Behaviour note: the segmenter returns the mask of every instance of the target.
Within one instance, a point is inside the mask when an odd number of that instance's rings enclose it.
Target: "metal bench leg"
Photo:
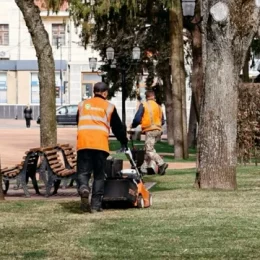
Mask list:
[[[63,182],[62,187],[64,189],[66,189],[68,186],[68,179],[65,179],[61,182]]]
[[[18,190],[20,188],[21,184],[20,180],[18,177],[16,180],[16,186],[14,186],[14,190]]]
[[[57,179],[54,181],[54,190],[52,194],[53,195],[57,194],[57,192],[60,186],[61,182],[61,180]]]
[[[26,184],[26,173],[22,174],[20,178],[20,182],[24,191],[25,195],[25,196],[29,198],[30,196],[27,185]]]
[[[32,173],[31,172],[30,177],[32,181],[33,186],[35,190],[36,194],[41,195],[41,194],[39,190],[38,184],[36,178],[36,173]]]
[[[54,184],[54,180],[53,176],[49,175],[48,178],[46,189],[46,192],[45,196],[48,197],[51,195],[51,190],[53,182]]]
[[[5,188],[3,191],[5,195],[6,195],[9,188],[9,180],[4,180]]]
[[[39,173],[40,177],[44,184],[46,188],[47,185],[47,176],[46,171],[40,171]]]
[[[45,187],[47,187],[47,177],[46,170],[47,166],[46,164],[46,160],[44,160],[39,168],[39,174],[41,179],[44,183]]]

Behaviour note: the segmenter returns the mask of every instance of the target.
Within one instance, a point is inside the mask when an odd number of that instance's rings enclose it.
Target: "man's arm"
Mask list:
[[[141,124],[142,119],[144,112],[144,108],[143,104],[140,104],[140,105],[137,112],[136,113],[132,123],[132,128],[136,128],[137,126]]]
[[[114,108],[114,110],[111,116],[111,120],[110,123],[113,134],[114,134],[118,141],[120,141],[121,145],[127,147],[128,141],[127,135],[126,132],[126,128],[123,124],[117,112],[116,108]]]

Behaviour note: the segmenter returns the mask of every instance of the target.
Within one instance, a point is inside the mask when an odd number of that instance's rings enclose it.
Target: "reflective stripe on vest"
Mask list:
[[[109,134],[109,131],[106,127],[93,125],[82,125],[84,126],[80,126],[79,125],[78,130],[87,130],[85,129],[92,130],[100,130],[104,131]]]
[[[78,126],[78,130],[83,130],[87,129],[96,130],[100,130],[104,131],[109,134],[110,126],[109,120],[108,119],[112,112],[113,112],[114,107],[110,102],[106,111],[102,108],[94,107],[90,107],[89,110],[96,111],[100,111],[105,112],[105,116],[103,117],[91,115],[79,116],[79,125],[80,125],[80,121],[86,120],[90,120],[103,123],[107,126],[106,127],[94,125],[87,125]],[[81,107],[82,108],[83,108],[82,104]]]
[[[107,119],[107,116],[103,117],[88,115],[86,116],[81,116],[80,115],[79,120],[88,120],[99,121],[105,123],[107,125],[109,125],[109,123]]]

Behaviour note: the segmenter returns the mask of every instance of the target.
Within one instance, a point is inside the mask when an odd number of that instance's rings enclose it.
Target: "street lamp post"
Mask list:
[[[126,126],[126,109],[125,105],[126,97],[126,75],[127,65],[125,62],[118,68],[121,72],[121,80],[122,98],[122,122],[124,126],[125,128]],[[110,67],[112,68],[116,68],[117,66],[116,60],[114,59],[115,53],[113,48],[112,47],[108,47],[106,50],[106,56],[107,60],[111,63]],[[132,53],[132,60],[136,60],[135,61],[140,59],[140,48],[137,46],[133,48]]]
[[[183,12],[183,16],[190,16],[190,17],[194,16],[195,10],[196,1],[194,0],[182,0],[182,6]]]
[[[90,58],[89,59],[89,66],[93,73],[96,69],[97,65],[97,58],[92,57]]]
[[[105,74],[104,72],[96,70],[97,66],[97,58],[93,57],[92,57],[90,58],[89,59],[89,66],[91,70],[94,74],[95,71],[99,77],[100,75],[102,79],[102,82],[106,81],[104,80]]]

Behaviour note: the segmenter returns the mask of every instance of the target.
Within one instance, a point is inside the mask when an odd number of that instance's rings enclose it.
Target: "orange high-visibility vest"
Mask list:
[[[153,130],[162,130],[162,110],[160,106],[153,100],[148,100],[148,101],[143,103],[144,108],[144,112],[141,123],[142,132],[145,132]]]
[[[110,129],[110,124],[111,116],[114,110],[114,105],[103,99],[98,97],[92,98],[79,103],[78,108],[79,112],[79,116],[77,136],[77,150],[86,149],[94,149],[109,152],[109,147],[108,140]]]

